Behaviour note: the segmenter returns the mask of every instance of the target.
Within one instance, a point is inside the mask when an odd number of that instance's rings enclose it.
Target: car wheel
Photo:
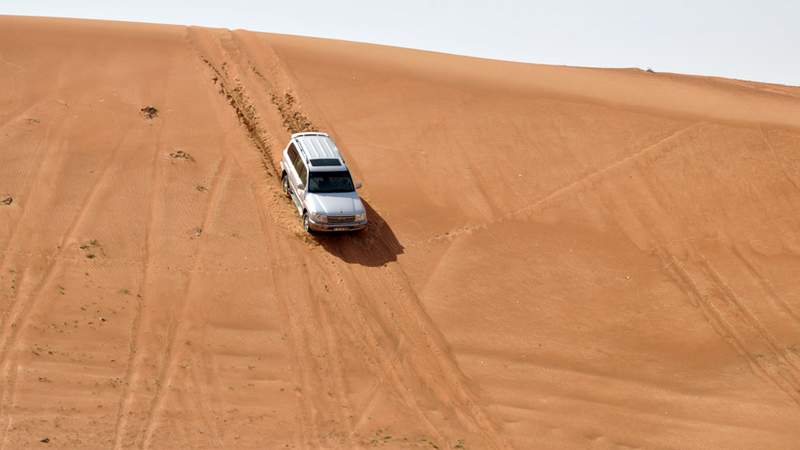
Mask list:
[[[303,216],[303,226],[304,230],[308,233],[310,233],[313,231],[310,229],[308,213],[304,211]]]
[[[284,173],[282,177],[282,188],[284,192],[287,197],[290,197],[289,184],[288,178],[286,174]]]

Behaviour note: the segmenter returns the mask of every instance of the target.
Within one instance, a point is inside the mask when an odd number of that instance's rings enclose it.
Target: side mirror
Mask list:
[[[354,183],[354,185],[355,189],[359,189],[362,188],[363,184],[361,181],[358,181]]]

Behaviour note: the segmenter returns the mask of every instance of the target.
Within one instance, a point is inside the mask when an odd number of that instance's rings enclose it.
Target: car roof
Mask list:
[[[346,170],[346,165],[334,141],[330,138],[328,134],[321,132],[305,132],[292,134],[292,139],[298,149],[301,156],[305,162],[309,164],[309,171],[337,171]]]

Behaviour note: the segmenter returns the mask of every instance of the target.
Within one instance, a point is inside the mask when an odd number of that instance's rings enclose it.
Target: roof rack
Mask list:
[[[302,133],[296,133],[292,134],[292,139],[295,143],[300,155],[304,162],[310,164],[312,159],[337,159],[341,161],[344,166],[344,161],[338,149],[327,133],[319,132],[304,132]]]
[[[322,132],[313,131],[311,132],[303,132],[295,133],[290,136],[293,138],[303,136],[319,135],[322,136],[330,136],[326,133]]]

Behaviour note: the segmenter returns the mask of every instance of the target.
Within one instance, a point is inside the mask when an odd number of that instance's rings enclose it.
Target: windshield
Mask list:
[[[354,186],[349,171],[322,172],[310,172],[308,184],[308,192],[315,193],[331,193],[354,192]]]

